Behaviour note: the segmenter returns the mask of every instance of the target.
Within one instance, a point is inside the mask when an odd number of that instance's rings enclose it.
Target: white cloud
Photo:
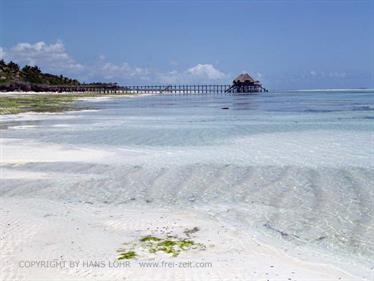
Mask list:
[[[3,58],[8,61],[12,60],[22,66],[26,64],[31,65],[37,65],[44,71],[56,74],[64,74],[81,80],[90,81],[117,81],[120,83],[143,83],[138,81],[146,81],[154,83],[202,83],[213,80],[223,80],[228,76],[216,68],[211,64],[198,64],[185,70],[160,71],[137,66],[133,66],[125,62],[117,63],[113,63],[107,60],[104,55],[99,55],[97,62],[82,64],[76,61],[66,50],[64,44],[60,41],[49,44],[41,41],[34,43],[19,43],[13,47],[4,49],[0,47],[0,59]]]
[[[172,71],[163,73],[158,73],[157,76],[158,76],[156,80],[162,83],[170,84],[175,83],[181,83],[179,82],[183,81],[183,74],[175,70]]]
[[[337,78],[339,79],[346,78],[348,74],[345,72],[326,72],[322,71],[318,72],[314,70],[310,70],[312,71],[309,71],[309,75],[316,78],[321,79]]]
[[[5,54],[6,54],[2,47],[0,47],[0,59],[4,59],[5,58]]]
[[[147,69],[138,67],[133,67],[129,65],[129,64],[125,62],[119,65],[114,64],[109,62],[104,62],[104,63],[94,68],[94,74],[100,74],[106,79],[118,79],[128,78],[126,79],[134,78],[143,79],[147,78],[147,75],[149,75],[149,71]]]
[[[197,65],[188,69],[184,71],[179,71],[175,70],[168,72],[162,73],[158,73],[158,79],[160,82],[169,84],[174,83],[195,83],[208,81],[215,80],[223,80],[228,76],[222,72],[214,67],[213,65],[209,64],[197,64]]]
[[[41,41],[33,44],[27,43],[19,43],[15,46],[6,51],[5,59],[10,60],[22,65],[26,64],[31,65],[37,65],[39,66],[47,71],[55,71],[59,72],[72,71],[78,71],[83,69],[83,65],[76,62],[66,51],[64,46],[62,42],[58,41],[56,43],[48,44]]]
[[[201,78],[206,78],[210,80],[216,80],[223,79],[225,76],[225,74],[214,67],[213,65],[209,64],[199,64],[187,70],[187,73],[193,76]]]
[[[316,76],[317,74],[317,72],[313,70],[311,70],[310,73],[311,76]]]

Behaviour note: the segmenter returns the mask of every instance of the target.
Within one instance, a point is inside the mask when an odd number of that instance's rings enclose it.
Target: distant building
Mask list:
[[[229,88],[228,92],[239,93],[262,92],[263,92],[267,91],[258,80],[253,79],[248,73],[243,73],[245,74],[241,74],[233,80],[233,85]]]

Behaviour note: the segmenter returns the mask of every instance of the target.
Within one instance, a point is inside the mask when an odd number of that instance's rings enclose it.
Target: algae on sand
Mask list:
[[[149,236],[151,235],[147,236],[146,236],[140,239],[140,242],[155,241],[159,241],[162,239],[154,236]]]
[[[126,252],[121,252],[119,258],[118,256],[118,260],[131,259],[135,258],[137,256],[135,251],[128,251]]]
[[[64,111],[86,109],[86,108],[77,107],[73,102],[79,99],[86,97],[95,97],[110,96],[102,93],[87,93],[65,94],[59,94],[29,94],[12,96],[8,95],[0,96],[0,115],[5,114],[15,114],[25,112],[62,112]],[[116,94],[116,97],[130,96],[125,92],[124,94]]]
[[[140,239],[141,247],[145,249],[150,253],[155,253],[160,252],[172,255],[174,257],[178,256],[181,252],[190,250],[195,249],[202,250],[206,248],[202,243],[197,243],[190,239],[181,238],[177,237],[169,236],[165,238],[147,236]]]
[[[0,97],[0,114],[15,114],[23,112],[31,111],[36,112],[57,112],[69,110],[73,109],[72,103],[76,98],[72,95],[52,95],[40,95],[18,96],[10,96]]]
[[[135,252],[135,248],[139,247],[141,252],[144,252],[152,254],[163,253],[175,257],[179,256],[183,252],[191,250],[204,250],[206,249],[205,245],[201,243],[197,243],[189,238],[183,238],[175,236],[160,237],[148,235],[139,239],[136,243],[132,243],[132,248],[118,250],[121,256],[117,259],[129,259],[134,258],[138,256]],[[128,253],[134,253],[134,255],[128,255]],[[128,245],[127,243],[124,245]]]

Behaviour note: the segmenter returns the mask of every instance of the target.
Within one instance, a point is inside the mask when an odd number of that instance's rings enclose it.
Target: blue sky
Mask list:
[[[86,81],[116,81],[122,84],[215,83],[229,83],[237,74],[246,71],[262,81],[266,87],[273,89],[293,89],[374,87],[374,1],[202,1],[169,1],[69,0],[0,0],[0,56],[6,60],[13,60],[21,64],[37,64],[45,71],[67,75]]]

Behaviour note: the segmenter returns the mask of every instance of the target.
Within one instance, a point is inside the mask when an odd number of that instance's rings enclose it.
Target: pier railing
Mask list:
[[[231,93],[245,93],[262,92],[266,90],[262,87],[256,86],[239,86],[241,87],[230,85],[159,85],[157,86],[127,86],[123,87],[127,92],[138,93],[144,93],[167,94],[208,94]]]
[[[158,85],[156,86],[124,86],[125,90],[135,93],[145,93],[174,94],[203,94],[222,93],[226,92],[232,85]]]

